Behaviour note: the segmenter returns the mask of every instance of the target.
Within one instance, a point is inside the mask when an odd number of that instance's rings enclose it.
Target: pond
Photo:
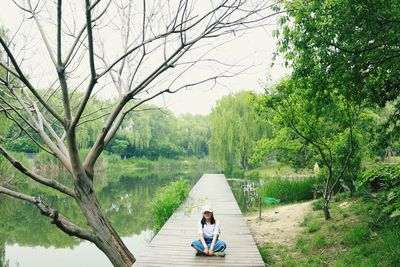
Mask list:
[[[85,267],[89,266],[108,267],[112,266],[106,256],[90,242],[71,237],[63,233],[50,223],[49,219],[41,215],[35,207],[27,203],[3,198],[0,204],[0,267]],[[150,204],[156,193],[157,189],[169,183],[182,177],[188,181],[190,188],[195,184],[205,170],[198,170],[190,171],[185,170],[171,171],[152,171],[145,170],[118,177],[103,183],[97,190],[100,202],[112,224],[132,253],[136,255],[141,252],[151,240],[154,234],[150,209]],[[58,196],[41,198],[51,206],[55,207],[65,216],[80,225],[84,225],[84,220],[75,204],[68,199]]]

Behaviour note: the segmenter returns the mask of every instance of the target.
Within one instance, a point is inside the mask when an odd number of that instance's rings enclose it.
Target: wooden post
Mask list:
[[[258,195],[259,199],[259,220],[261,220],[262,216],[262,196],[261,191],[262,193],[262,187],[264,184],[264,180],[260,178],[259,179]]]

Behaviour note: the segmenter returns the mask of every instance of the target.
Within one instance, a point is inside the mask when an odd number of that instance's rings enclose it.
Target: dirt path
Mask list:
[[[245,217],[248,225],[257,244],[261,244],[267,242],[278,244],[292,245],[295,238],[302,230],[300,224],[304,221],[304,217],[312,210],[312,201],[307,202],[282,206],[264,211],[263,210],[261,222],[259,219],[258,214],[251,214]]]

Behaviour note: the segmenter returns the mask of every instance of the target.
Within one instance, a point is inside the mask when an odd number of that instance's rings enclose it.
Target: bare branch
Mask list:
[[[86,22],[85,24],[81,29],[75,39],[75,41],[71,48],[70,47],[70,51],[65,59],[64,64],[66,65],[71,58],[72,54],[73,54],[74,50],[78,43],[80,43],[80,38],[85,31],[87,27]],[[96,18],[92,19],[92,23],[94,23],[102,17],[106,12],[112,2],[112,0],[109,0],[106,6],[103,10]],[[95,2],[90,9],[91,11],[100,1]]]
[[[86,6],[86,29],[88,38],[89,58],[89,63],[91,75],[91,80],[90,85],[88,89],[91,93],[91,89],[93,89],[94,84],[96,81],[96,72],[94,60],[94,56],[93,39],[91,11],[92,8],[90,4],[90,0],[85,0]],[[96,4],[100,1],[98,1],[94,4]]]
[[[83,112],[90,97],[94,87],[97,82],[98,77],[97,77],[94,59],[93,34],[91,11],[93,7],[101,1],[97,1],[92,7],[90,4],[90,0],[85,0],[86,6],[86,28],[88,40],[89,62],[91,76],[89,84],[83,99],[73,120],[71,124],[71,129],[74,129],[78,123]]]
[[[75,198],[75,193],[69,188],[62,184],[50,179],[45,178],[31,171],[24,166],[1,146],[0,147],[0,154],[1,154],[17,169],[22,173],[36,181],[44,185],[46,185],[72,197]]]
[[[9,72],[14,76],[21,80],[21,79],[17,73],[8,66],[1,61],[0,62],[0,66],[1,66],[8,72]]]
[[[58,148],[59,148],[62,153],[66,156],[68,156],[68,152],[66,147],[64,143],[55,131],[51,125],[46,119],[41,113],[37,115],[40,116],[44,126],[48,129],[52,137],[56,140]]]
[[[36,104],[36,103],[32,102],[34,107],[37,114],[38,120],[37,127],[38,125],[38,132],[40,136],[45,143],[53,152],[60,161],[67,169],[70,173],[73,173],[73,171],[69,155],[68,153],[63,153],[65,152],[64,147],[61,143],[60,148],[51,140],[44,130],[43,125],[44,127],[44,119],[43,121],[44,116],[41,113]],[[57,141],[62,143],[62,141],[57,138],[56,137]]]
[[[29,122],[18,110],[5,99],[0,95],[0,99],[13,111],[17,114],[17,116],[21,118],[30,128],[37,132],[38,131],[37,127],[36,127]]]
[[[4,194],[14,198],[22,200],[33,204],[40,210],[42,215],[46,216],[52,219],[52,223],[56,225],[61,230],[69,235],[73,236],[93,242],[94,242],[95,238],[93,234],[82,228],[74,224],[56,210],[50,207],[46,204],[38,197],[34,197],[18,192],[14,191],[0,185],[0,194]]]
[[[60,122],[64,125],[64,121],[62,117],[54,110],[50,107],[47,103],[40,95],[32,85],[23,73],[19,65],[13,55],[2,36],[0,36],[0,44],[2,45],[11,61],[18,74],[19,75],[15,77],[17,77],[21,80],[44,107]]]
[[[163,90],[135,104],[131,107],[126,110],[121,112],[114,122],[108,133],[104,139],[104,144],[107,145],[114,135],[119,128],[122,123],[124,118],[128,113],[141,105],[146,102],[150,101],[150,100],[155,98],[160,95],[171,91],[168,89],[164,89],[166,90]]]
[[[188,50],[190,46],[186,47],[180,47],[164,62],[152,73],[138,85],[135,89],[131,91],[122,98],[119,102],[114,110],[111,114],[106,124],[103,128],[94,145],[93,146],[84,162],[85,169],[92,169],[95,162],[106,144],[105,141],[106,136],[108,135],[110,130],[113,126],[117,118],[122,116],[122,120],[125,115],[121,115],[119,114],[127,103],[131,100],[133,96],[143,90],[150,83],[161,74],[169,68]],[[112,134],[112,136],[119,127],[116,127]]]
[[[52,50],[49,42],[42,26],[39,19],[38,19],[36,10],[37,6],[33,10],[30,0],[27,1],[29,8],[29,10],[25,9],[22,9],[30,13],[36,24],[40,34],[42,38],[44,43],[52,62],[53,62],[55,68],[57,69],[57,62],[55,58],[54,53]]]
[[[47,149],[37,141],[33,137],[16,119],[10,114],[8,113],[10,112],[5,112],[6,116],[16,124],[20,129],[23,132],[39,147],[43,150],[52,155],[54,155],[55,154]]]
[[[110,112],[103,114],[93,118],[84,120],[84,121],[79,122],[79,125],[78,123],[77,127],[83,124],[94,121],[98,120],[107,116],[111,114]]]

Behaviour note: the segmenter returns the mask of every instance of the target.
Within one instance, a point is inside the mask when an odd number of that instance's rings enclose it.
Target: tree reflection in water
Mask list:
[[[152,220],[150,210],[151,202],[157,189],[180,177],[188,180],[190,186],[194,185],[201,175],[200,171],[189,172],[185,171],[173,172],[154,172],[141,170],[140,174],[134,174],[111,179],[111,181],[101,183],[97,188],[99,200],[112,224],[120,235],[127,238],[136,235],[146,235],[144,238],[148,241],[152,228]],[[11,267],[7,261],[7,246],[17,245],[21,247],[35,249],[35,247],[49,248],[53,247],[58,249],[67,248],[73,250],[84,241],[64,234],[53,225],[30,204],[10,199],[1,198],[0,207],[1,218],[0,223],[0,267],[6,266]],[[59,195],[48,196],[48,191],[45,195],[41,190],[47,190],[42,188],[37,188],[35,194],[40,196],[48,203],[59,210],[67,217],[81,226],[85,228],[85,220],[75,203]],[[45,251],[36,256],[46,258]],[[60,258],[52,266],[60,266]],[[91,257],[86,253],[83,257]],[[25,255],[18,255],[22,259]]]

